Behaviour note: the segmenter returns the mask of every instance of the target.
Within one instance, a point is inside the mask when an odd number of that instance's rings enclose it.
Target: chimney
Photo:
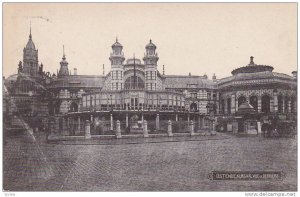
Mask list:
[[[74,72],[73,75],[77,75],[77,68],[74,68]]]
[[[294,78],[297,78],[297,71],[293,71],[292,74]]]

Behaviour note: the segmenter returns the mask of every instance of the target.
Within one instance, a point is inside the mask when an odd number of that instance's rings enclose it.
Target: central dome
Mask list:
[[[35,50],[35,46],[32,40],[33,39],[29,39],[28,43],[27,41],[26,49]]]
[[[127,60],[127,64],[135,64],[133,63],[137,64],[141,64],[141,60],[139,59],[134,58],[136,59],[134,59],[132,58]]]
[[[253,62],[253,58],[255,57],[251,56],[250,59],[250,63],[246,66],[235,69],[231,72],[233,76],[234,75],[241,73],[252,73],[263,72],[267,71],[272,72],[274,68],[272,66],[264,65],[258,65]]]

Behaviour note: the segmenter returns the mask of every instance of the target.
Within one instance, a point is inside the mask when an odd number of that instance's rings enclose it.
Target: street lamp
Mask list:
[[[111,112],[113,110],[112,105],[112,94],[110,94],[111,106]]]

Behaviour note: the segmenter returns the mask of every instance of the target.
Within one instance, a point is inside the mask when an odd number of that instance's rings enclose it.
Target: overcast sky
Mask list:
[[[297,3],[291,3],[204,3],[158,3],[154,4],[144,3],[108,3],[88,4],[54,3],[50,4],[42,3],[4,3],[3,8],[4,13],[3,17],[3,61],[4,65],[3,75],[7,77],[17,72],[18,61],[23,61],[23,49],[28,40],[30,23],[31,21],[33,42],[39,51],[39,63],[43,63],[44,69],[53,73],[60,67],[59,63],[62,57],[62,46],[65,45],[66,58],[69,63],[69,69],[77,68],[79,74],[93,74],[98,75],[102,74],[102,64],[105,64],[106,74],[110,69],[109,57],[111,50],[111,46],[115,41],[116,35],[123,46],[124,58],[131,58],[135,52],[136,58],[142,59],[145,51],[145,46],[151,38],[156,47],[159,57],[158,70],[162,72],[162,65],[165,65],[166,74],[173,74],[186,75],[190,72],[194,75],[202,75],[206,73],[210,79],[214,72],[218,78],[230,76],[233,69],[249,64],[249,56],[254,56],[254,63],[274,66],[274,72],[280,72],[288,74],[297,69]]]

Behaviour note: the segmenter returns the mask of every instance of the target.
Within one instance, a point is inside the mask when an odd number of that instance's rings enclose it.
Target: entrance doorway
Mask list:
[[[244,131],[244,122],[243,121],[239,121],[238,124],[238,133],[243,133]]]
[[[131,109],[137,109],[138,107],[138,98],[131,98]]]

